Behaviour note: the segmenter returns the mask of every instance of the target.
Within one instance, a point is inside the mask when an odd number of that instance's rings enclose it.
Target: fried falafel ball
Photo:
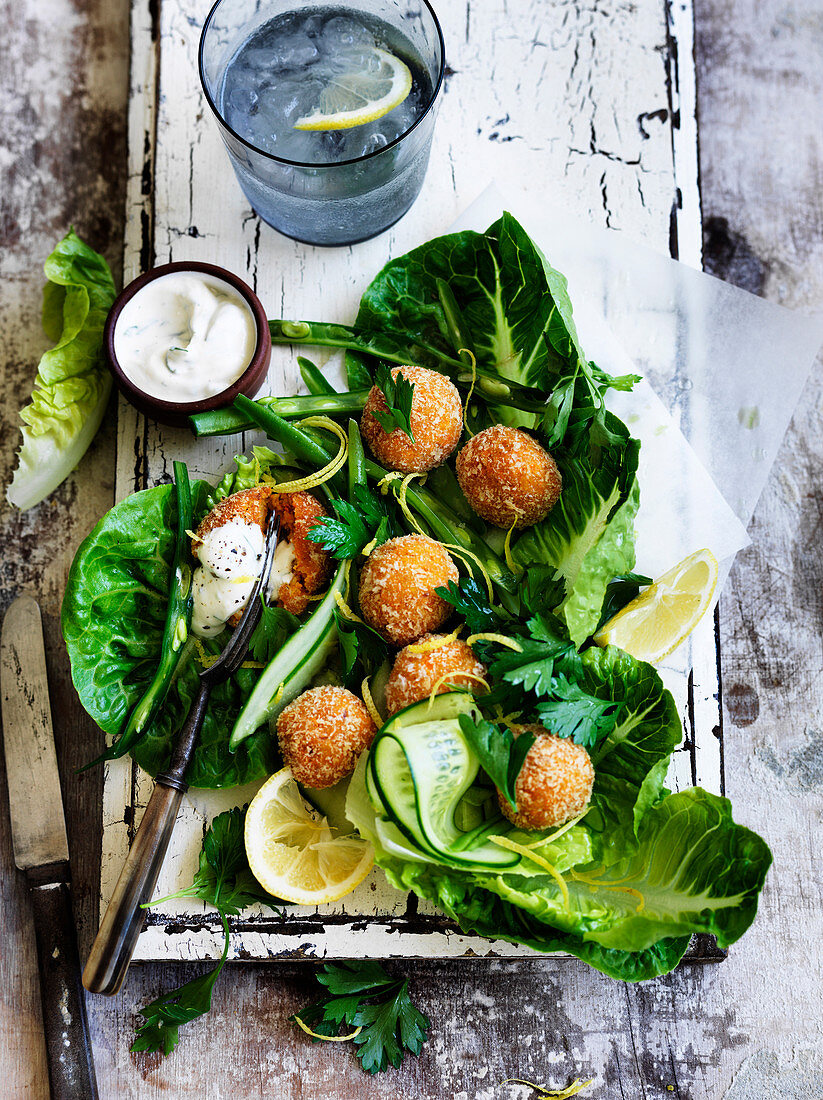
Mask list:
[[[476,658],[471,648],[465,641],[445,635],[425,634],[417,644],[438,643],[435,648],[427,649],[423,652],[414,652],[412,647],[406,647],[398,653],[385,686],[385,701],[388,714],[392,715],[412,704],[429,697],[437,684],[437,694],[448,692],[454,686],[465,687],[475,694],[486,690],[481,681],[487,674],[487,667]]]
[[[387,541],[372,551],[361,571],[359,585],[359,603],[364,620],[391,644],[401,647],[417,640],[423,635],[440,627],[452,613],[454,607],[436,593],[435,589],[458,579],[459,573],[452,558],[441,544],[425,535],[407,535]]]
[[[221,581],[236,588],[240,605],[225,621],[235,627],[239,621],[249,593],[241,594],[238,582],[242,575],[249,581],[259,574],[259,562],[249,560],[253,545],[242,539],[233,547],[231,537],[214,544],[214,535],[230,525],[255,525],[264,534],[271,508],[280,516],[280,535],[275,553],[274,582],[280,581],[276,594],[276,603],[294,614],[301,614],[308,605],[310,596],[322,590],[327,584],[331,569],[331,558],[328,552],[306,537],[319,518],[328,514],[318,500],[309,492],[278,493],[268,486],[262,485],[241,491],[223,499],[201,522],[192,541],[192,553],[201,563],[196,572],[195,589]],[[232,578],[224,564],[233,554],[237,559],[239,576]],[[204,628],[203,633],[219,632],[223,625],[217,623]]]
[[[524,431],[496,423],[475,436],[461,448],[456,460],[456,472],[460,486],[470,505],[486,522],[507,529],[514,525],[517,529],[533,525],[545,518],[559,498],[562,487],[561,475],[551,455],[534,439]]]
[[[532,724],[519,727],[515,734],[528,730],[538,735],[526,756],[515,786],[516,812],[512,810],[508,802],[498,790],[498,799],[502,813],[519,828],[530,830],[544,830],[562,825],[585,810],[590,801],[594,779],[594,769],[587,750],[567,738],[562,738],[550,733],[542,725]]]
[[[371,745],[376,732],[375,724],[361,700],[345,688],[332,685],[324,685],[304,692],[283,709],[277,720],[277,731],[283,760],[291,768],[295,778],[302,785],[314,789],[331,787],[354,770],[360,754]]]
[[[363,410],[360,426],[363,437],[377,460],[388,468],[406,473],[425,472],[443,464],[458,444],[463,428],[462,404],[458,391],[450,380],[438,372],[417,366],[403,365],[390,370],[393,380],[399,373],[414,386],[410,419],[413,440],[403,431],[398,428],[387,434],[374,414],[375,410],[384,412],[387,408],[383,392],[376,386],[372,387]]]

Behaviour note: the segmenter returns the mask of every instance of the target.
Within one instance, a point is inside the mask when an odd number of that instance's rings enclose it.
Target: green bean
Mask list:
[[[252,403],[262,408],[267,408],[284,419],[298,419],[312,415],[326,415],[335,416],[356,413],[363,409],[368,393],[368,389],[343,393],[332,393],[325,395],[300,395],[292,397],[263,397]],[[189,418],[193,432],[198,438],[230,434],[253,429],[257,422],[234,406],[193,415]]]
[[[436,281],[438,294],[449,334],[455,352],[465,363],[470,364],[472,358],[476,358],[466,324],[450,286],[445,280],[439,277]]]
[[[383,359],[391,363],[421,365],[436,370],[461,383],[468,384],[473,376],[466,369],[468,361],[447,354],[439,348],[421,341],[411,334],[383,332],[362,332],[348,326],[318,322],[269,320],[269,325],[273,343],[339,347]],[[496,406],[502,405],[524,411],[540,414],[546,412],[548,394],[505,378],[499,371],[477,364],[475,372],[478,380],[476,396]],[[489,392],[485,392],[480,379],[487,380]]]
[[[354,501],[354,490],[356,485],[366,485],[366,459],[360,430],[357,422],[353,419],[348,420],[348,486],[349,500]]]
[[[337,448],[330,443],[328,449],[317,442],[315,435],[280,417],[271,409],[240,395],[234,401],[234,408],[245,415],[258,427],[265,431],[268,437],[279,443],[300,461],[305,462],[313,469],[318,469],[328,464],[329,458],[335,455]],[[339,493],[345,491],[345,480],[340,471],[329,481]]]
[[[297,361],[303,381],[310,393],[317,396],[334,394],[337,392],[320,369],[310,360],[298,355]]]

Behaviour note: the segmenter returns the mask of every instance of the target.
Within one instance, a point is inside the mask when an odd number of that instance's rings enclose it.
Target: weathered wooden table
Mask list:
[[[752,527],[755,547],[740,560],[722,609],[727,731],[726,779],[740,817],[767,835],[779,856],[759,921],[729,962],[713,968],[689,968],[639,988],[610,983],[576,963],[471,961],[415,963],[411,971],[418,998],[435,1022],[433,1037],[420,1059],[377,1081],[362,1077],[345,1050],[312,1047],[293,1031],[285,1016],[306,998],[310,969],[298,964],[238,965],[218,988],[211,1016],[189,1028],[172,1059],[127,1055],[137,1007],[189,971],[181,965],[137,966],[120,998],[90,1005],[102,1096],[326,1096],[457,1097],[518,1095],[503,1079],[514,1076],[562,1087],[573,1075],[596,1076],[591,1096],[722,1096],[746,1054],[761,1052],[731,1090],[735,1098],[768,1095],[744,1080],[774,1072],[764,1050],[795,1059],[782,1074],[784,1089],[805,1074],[807,1097],[823,1097],[823,1062],[807,1049],[819,1043],[820,875],[815,876],[812,830],[820,821],[822,772],[814,728],[820,628],[815,453],[819,453],[818,387],[812,384]],[[352,273],[375,270],[390,249],[395,254],[444,229],[490,176],[513,173],[534,196],[549,196],[657,248],[699,262],[699,220],[689,6],[654,3],[545,4],[508,1],[441,8],[451,68],[427,183],[415,209],[389,235],[345,252]],[[11,370],[3,395],[3,471],[12,465],[15,413],[25,397],[42,344],[38,323],[39,263],[70,222],[117,264],[121,246],[127,12],[120,6],[52,1],[8,15],[15,32],[4,108],[7,134],[3,328]],[[334,255],[287,242],[251,217],[230,222],[215,187],[210,200],[194,183],[200,143],[217,139],[200,110],[193,64],[197,30],[207,5],[167,1],[133,7],[132,28],[138,61],[133,70],[126,266],[194,255],[244,267],[224,248],[247,249],[261,271],[284,270],[280,308],[293,315],[333,314],[328,282]],[[86,947],[95,926],[99,852],[100,776],[73,774],[97,739],[73,697],[59,635],[58,614],[65,573],[78,541],[114,498],[115,432],[109,424],[72,480],[48,503],[22,517],[3,510],[3,607],[19,589],[38,593],[46,614],[50,673],[75,872],[78,921]],[[768,236],[766,218],[750,223],[732,197],[751,193],[723,172],[723,163],[747,166],[718,148],[748,129],[748,145],[802,180],[803,168],[775,130],[776,157],[745,110],[758,99],[748,88],[744,103],[731,92],[707,101],[720,141],[707,147],[718,204],[709,243],[732,276],[793,304],[823,305],[814,259],[820,254],[819,198],[809,189],[804,208],[811,232],[801,246],[797,217],[778,221],[778,238]],[[45,1095],[33,951],[24,896],[11,868],[4,791],[0,791],[1,886],[8,944],[0,956],[0,1061],[3,1096]],[[744,55],[746,39],[723,38],[714,10],[707,6],[702,54],[713,92]],[[159,451],[134,450],[135,424],[123,417],[117,443],[119,488],[158,475]],[[792,9],[759,25],[783,51],[821,33],[819,24]],[[811,91],[807,110],[797,89],[796,121],[819,168],[821,161]],[[759,180],[760,208],[790,211],[788,183]],[[787,64],[769,55],[773,88],[787,84]],[[145,169],[143,131],[158,135],[158,155]],[[152,107],[157,58],[160,76],[156,119]],[[787,262],[779,253],[784,240],[797,248]],[[738,112],[732,123],[722,117],[718,102]]]

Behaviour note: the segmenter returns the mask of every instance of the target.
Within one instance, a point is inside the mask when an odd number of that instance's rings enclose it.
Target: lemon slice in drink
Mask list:
[[[600,646],[615,645],[636,658],[654,664],[669,654],[690,634],[711,604],[718,576],[718,563],[711,551],[702,548],[685,558],[651,585],[607,622],[593,638]]]
[[[271,776],[253,799],[248,809],[245,824],[245,847],[251,870],[263,888],[274,896],[294,903],[312,905],[333,901],[350,892],[366,877],[375,862],[372,844],[356,835],[336,836],[325,817],[307,803],[301,794],[290,768],[286,767]]]
[[[318,104],[310,114],[297,119],[293,128],[305,131],[324,131],[350,128],[375,121],[390,112],[406,99],[412,87],[412,77],[408,66],[401,60],[387,51],[374,47],[368,47],[352,56],[352,70],[340,73],[327,83],[320,94]]]

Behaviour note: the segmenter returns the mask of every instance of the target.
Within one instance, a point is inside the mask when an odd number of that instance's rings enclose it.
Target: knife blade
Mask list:
[[[50,709],[41,616],[37,602],[29,596],[20,596],[12,603],[4,618],[0,643],[0,697],[2,701],[3,737],[8,782],[13,851],[16,866],[26,873],[31,895],[40,977],[42,1006],[52,1096],[65,1100],[97,1100],[98,1095],[92,1057],[71,903],[69,853]]]

